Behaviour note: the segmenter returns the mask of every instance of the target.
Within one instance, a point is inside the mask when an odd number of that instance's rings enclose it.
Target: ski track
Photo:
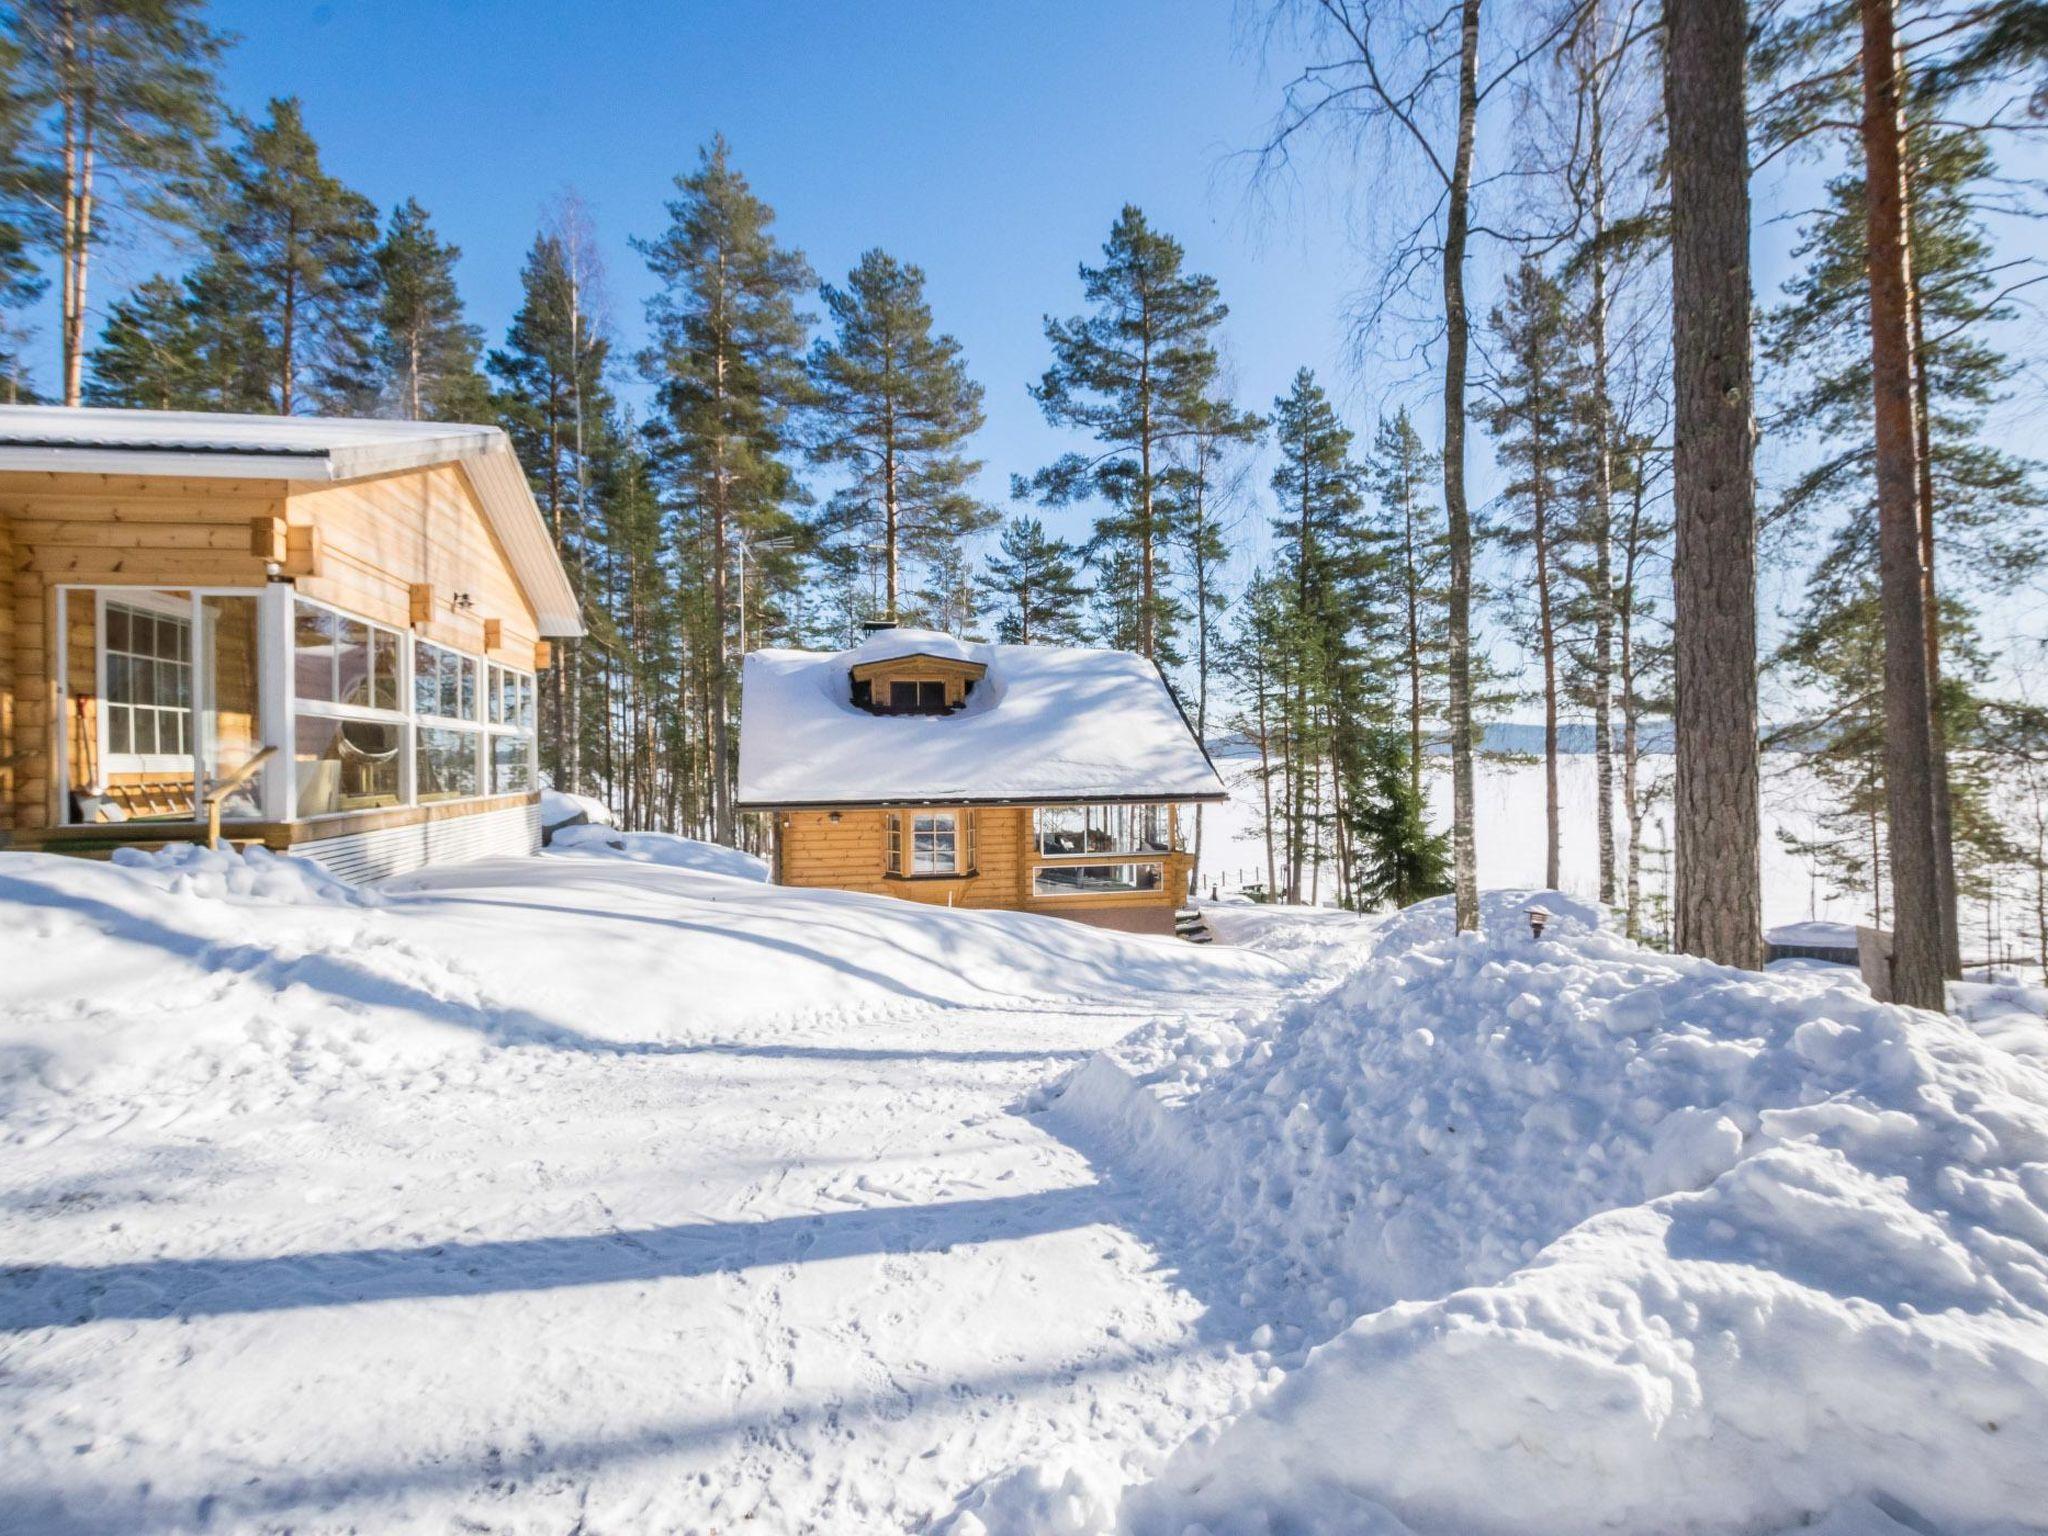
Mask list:
[[[290,986],[289,967],[340,953],[461,1010],[500,1009],[481,977],[373,921],[346,915],[300,950],[215,945],[202,994],[137,1000],[168,1030],[205,1009],[247,1007],[251,1049],[179,1081],[27,1105],[0,1164],[0,1215],[10,1236],[0,1299],[0,1526],[12,1532],[164,1531],[801,1532],[924,1530],[980,1479],[1077,1445],[1114,1448],[1135,1476],[1250,1389],[1264,1361],[1234,1336],[1232,1267],[1134,1186],[1113,1186],[1027,1113],[1029,1095],[1085,1055],[1150,1022],[1233,1012],[1269,1000],[1279,987],[1019,1004],[799,1010],[706,1040],[607,1054],[515,1039],[424,1061],[385,1062],[358,1040],[250,1002],[250,985]]]

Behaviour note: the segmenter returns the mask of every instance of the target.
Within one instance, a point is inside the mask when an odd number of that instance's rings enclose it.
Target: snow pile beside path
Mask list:
[[[553,851],[583,856],[613,858],[757,881],[767,881],[769,872],[766,861],[754,855],[725,846],[657,832],[621,832],[609,826],[578,825],[557,832],[549,845]]]
[[[1915,1529],[2042,1521],[2048,1500],[2048,1073],[1947,1019],[1875,1004],[1860,986],[1819,973],[1746,973],[1636,949],[1601,927],[1598,911],[1549,892],[1493,898],[1485,936],[1452,936],[1447,902],[1427,904],[1381,926],[1372,960],[1332,993],[1268,1020],[1139,1044],[1150,1065],[1135,1079],[1101,1056],[1076,1072],[1054,1113],[1090,1149],[1149,1171],[1200,1214],[1220,1215],[1242,1261],[1244,1303],[1263,1311],[1287,1372],[1248,1414],[1183,1446],[1158,1480],[1123,1501],[1121,1527],[1148,1536],[1402,1529],[1468,1533],[1778,1529],[1868,1497]],[[1538,900],[1555,915],[1542,942],[1515,915]],[[1304,1358],[1284,1348],[1350,1321]]]
[[[315,862],[275,853],[263,847],[210,849],[197,844],[171,844],[157,850],[116,848],[110,860],[151,885],[176,895],[189,895],[244,904],[322,904],[352,906],[378,905],[382,900],[376,893],[341,881]]]
[[[541,792],[541,820],[543,828],[551,834],[558,829],[587,824],[608,827],[614,823],[614,816],[608,805],[602,800],[545,787]]]

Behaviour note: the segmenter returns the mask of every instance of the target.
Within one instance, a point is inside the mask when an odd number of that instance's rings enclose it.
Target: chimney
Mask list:
[[[898,627],[898,622],[894,617],[879,619],[872,619],[863,621],[862,627],[864,635],[872,635],[893,630]]]

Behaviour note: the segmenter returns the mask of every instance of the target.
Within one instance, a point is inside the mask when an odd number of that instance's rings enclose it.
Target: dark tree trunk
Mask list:
[[[1724,963],[1755,969],[1762,960],[1756,621],[1756,548],[1748,171],[1745,117],[1747,21],[1745,0],[1666,0],[1666,98],[1670,152],[1675,410],[1674,476],[1675,822],[1675,948]]]
[[[1477,57],[1481,0],[1462,0],[1457,139],[1447,197],[1442,273],[1445,308],[1446,351],[1443,396],[1443,477],[1448,530],[1450,585],[1448,605],[1448,721],[1452,739],[1454,889],[1456,928],[1473,932],[1479,925],[1471,698],[1470,617],[1473,549],[1465,482],[1466,385],[1469,344],[1469,320],[1464,285],[1469,226],[1470,184],[1478,102]]]
[[[1885,768],[1893,897],[1893,996],[1902,1005],[1945,1008],[1941,881],[1935,831],[1935,766],[1916,446],[1912,349],[1897,47],[1892,0],[1861,0],[1863,109],[1861,134],[1866,165],[1866,201],[1881,591],[1885,648]]]

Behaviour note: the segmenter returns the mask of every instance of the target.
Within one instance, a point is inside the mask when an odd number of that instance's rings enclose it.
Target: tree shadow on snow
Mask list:
[[[185,1319],[411,1299],[451,1299],[681,1278],[861,1255],[934,1252],[960,1245],[1009,1241],[1094,1224],[1106,1219],[1101,1190],[1091,1184],[1034,1193],[931,1204],[872,1207],[750,1221],[705,1222],[587,1234],[247,1257],[144,1259],[99,1266],[45,1265],[0,1270],[0,1333],[71,1327],[107,1320]]]

